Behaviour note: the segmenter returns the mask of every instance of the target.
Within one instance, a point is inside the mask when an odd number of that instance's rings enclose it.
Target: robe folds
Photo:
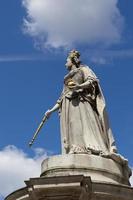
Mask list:
[[[99,154],[109,154],[112,148],[116,149],[115,142],[113,137],[112,132],[109,126],[107,113],[106,110],[106,106],[103,94],[97,78],[93,71],[87,66],[83,65],[76,69],[71,71],[65,76],[64,81],[64,86],[63,91],[60,97],[57,102],[60,104],[60,123],[61,131],[62,149],[62,153],[66,154],[68,153],[72,153]],[[87,82],[90,83],[83,89],[74,90],[68,86],[70,81],[80,85]]]

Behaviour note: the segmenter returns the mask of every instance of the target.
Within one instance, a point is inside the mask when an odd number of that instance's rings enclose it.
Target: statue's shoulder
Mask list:
[[[97,77],[93,70],[88,66],[86,65],[81,65],[81,69],[85,76],[89,76],[94,78],[97,79]]]
[[[83,64],[81,65],[80,66],[80,67],[87,70],[91,70],[91,68],[87,65]]]
[[[81,65],[80,68],[83,73],[90,73],[92,71],[89,66],[85,65]]]

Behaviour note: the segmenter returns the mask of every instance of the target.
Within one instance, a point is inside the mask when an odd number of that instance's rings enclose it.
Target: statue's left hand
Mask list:
[[[77,84],[71,88],[74,90],[77,90],[81,89],[80,85],[78,84]]]

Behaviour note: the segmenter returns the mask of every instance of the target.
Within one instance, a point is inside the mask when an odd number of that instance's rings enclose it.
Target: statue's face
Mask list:
[[[68,70],[71,70],[72,64],[73,66],[71,59],[68,58],[66,64],[65,65]]]

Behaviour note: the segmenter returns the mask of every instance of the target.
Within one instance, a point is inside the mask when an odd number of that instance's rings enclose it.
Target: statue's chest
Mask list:
[[[84,81],[84,76],[82,71],[81,70],[77,70],[78,71],[73,74],[74,75],[69,76],[71,75],[69,73],[67,78],[66,78],[64,82],[65,84],[65,91],[71,91],[72,93],[73,86],[75,86],[77,84],[82,84]]]
[[[80,69],[72,78],[73,81],[79,84],[82,84],[84,81],[83,73]]]

